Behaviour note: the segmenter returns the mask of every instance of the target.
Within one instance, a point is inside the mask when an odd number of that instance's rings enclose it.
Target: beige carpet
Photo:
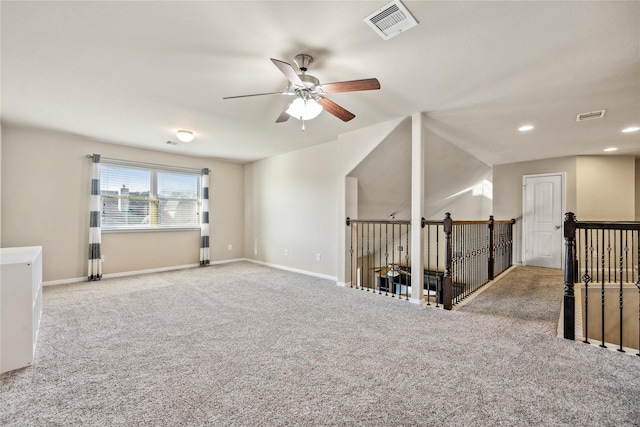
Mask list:
[[[546,324],[555,331],[560,314],[564,288],[564,274],[562,270],[524,266],[517,266],[508,273],[500,277],[467,303],[462,306],[459,310],[466,312],[491,315],[521,321],[528,321]]]
[[[328,281],[244,262],[189,270],[45,288],[45,307],[35,366],[0,376],[0,426],[297,426],[301,425],[388,426],[412,425],[455,426],[609,426],[631,426],[640,424],[640,358],[556,338],[545,321],[518,320],[502,313],[473,312],[474,308],[453,312],[421,306],[364,291],[338,287]],[[512,301],[513,305],[528,308],[527,302]]]

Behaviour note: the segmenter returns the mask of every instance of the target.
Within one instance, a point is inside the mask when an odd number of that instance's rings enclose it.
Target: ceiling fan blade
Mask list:
[[[290,116],[287,112],[287,110],[293,101],[292,99],[286,106],[283,110],[278,118],[277,117],[276,123],[280,123],[285,122],[290,118]]]
[[[291,83],[300,86],[305,86],[299,76],[291,65],[285,62],[275,59],[271,58],[271,60],[280,70],[286,77]]]
[[[321,86],[325,93],[334,93],[354,91],[377,90],[381,88],[379,81],[375,78],[371,78],[369,79],[365,79],[349,81],[338,82],[323,84]]]
[[[319,97],[317,101],[326,111],[340,119],[346,122],[354,118],[355,115],[327,98]]]
[[[233,96],[223,97],[223,99],[232,99],[237,98],[252,97],[256,96],[273,95],[294,95],[293,93],[285,92],[269,92],[271,93],[267,93],[251,94],[247,95]]]

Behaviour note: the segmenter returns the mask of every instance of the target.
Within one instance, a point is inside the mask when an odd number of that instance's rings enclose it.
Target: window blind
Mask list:
[[[200,170],[105,159],[103,158],[100,168],[100,190],[102,205],[101,220],[102,230],[121,230],[199,228],[201,204],[200,189]]]

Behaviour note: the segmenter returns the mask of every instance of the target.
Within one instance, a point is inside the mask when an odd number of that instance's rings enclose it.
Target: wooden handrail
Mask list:
[[[412,221],[408,220],[362,220],[352,219],[347,217],[346,221],[346,225],[349,226],[353,223],[358,224],[395,224],[410,225]]]
[[[624,230],[640,230],[640,222],[625,222],[599,221],[575,221],[575,227],[578,229],[601,229]]]

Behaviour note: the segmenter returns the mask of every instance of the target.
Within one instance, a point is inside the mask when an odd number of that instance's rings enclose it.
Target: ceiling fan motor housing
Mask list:
[[[313,61],[313,57],[309,55],[305,54],[299,54],[294,57],[294,61],[295,63],[298,67],[301,72],[306,72]]]
[[[319,85],[319,81],[316,77],[309,75],[303,74],[299,76],[302,81],[307,88],[313,89],[314,87]]]

